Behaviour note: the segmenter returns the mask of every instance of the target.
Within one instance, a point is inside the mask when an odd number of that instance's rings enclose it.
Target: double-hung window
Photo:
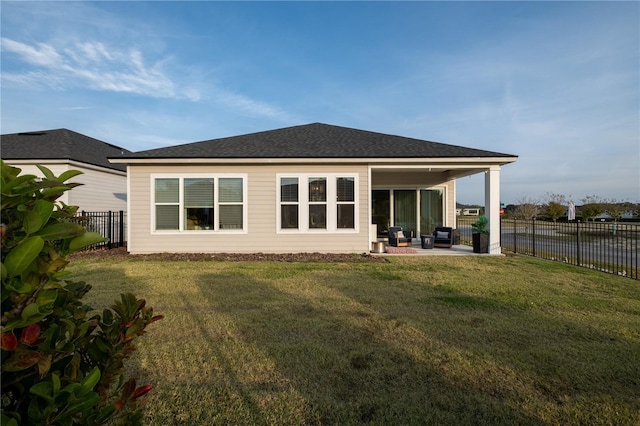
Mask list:
[[[316,175],[305,174],[289,175],[278,175],[278,208],[277,227],[279,232],[340,232],[357,231],[357,179],[355,175],[322,174]]]
[[[214,178],[184,178],[184,220],[185,224],[184,229],[189,230],[209,230],[214,229],[214,195],[215,191],[214,186]]]
[[[336,182],[337,196],[336,194],[337,210],[337,228],[342,229],[353,229],[355,226],[355,178],[351,177],[337,177]]]
[[[299,219],[299,178],[295,177],[284,177],[280,179],[280,227],[283,229],[298,229]]]
[[[327,179],[323,177],[308,177],[308,207],[309,211],[308,218],[308,225],[309,229],[327,229]]]
[[[172,178],[160,178],[155,180],[155,230],[175,230],[179,229],[180,206],[180,199],[179,180]]]
[[[154,190],[152,231],[208,231],[245,230],[247,210],[246,205],[246,176],[211,175],[167,176],[156,175],[151,177]]]
[[[220,229],[243,229],[243,178],[218,178],[219,186],[219,225]]]

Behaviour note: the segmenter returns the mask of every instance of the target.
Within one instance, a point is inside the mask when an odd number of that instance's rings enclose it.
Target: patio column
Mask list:
[[[492,166],[485,172],[485,216],[487,217],[490,234],[489,235],[489,254],[501,254],[500,239],[500,216],[499,212],[500,208],[500,166]]]

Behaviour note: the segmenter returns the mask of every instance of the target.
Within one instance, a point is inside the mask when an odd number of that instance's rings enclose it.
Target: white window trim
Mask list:
[[[354,172],[352,173],[284,173],[276,175],[276,234],[355,234],[359,233],[359,211],[360,207],[359,198],[359,174]],[[298,178],[298,229],[281,228],[281,205],[295,204],[291,202],[281,202],[281,178]],[[337,223],[337,186],[336,182],[337,178],[354,178],[354,202],[340,202],[340,204],[354,204],[354,228],[338,228]],[[326,229],[309,228],[309,204],[326,204],[327,208],[327,225]],[[327,195],[326,202],[309,202],[309,178],[326,178],[327,186]]]
[[[208,235],[231,234],[248,234],[248,175],[235,173],[159,173],[150,175],[150,233],[158,235],[194,235],[203,234]],[[210,230],[184,230],[184,179],[190,178],[214,178],[214,229]],[[179,179],[179,230],[156,230],[155,195],[155,179],[170,179],[175,178]],[[219,178],[241,178],[243,183],[243,197],[242,201],[243,211],[243,229],[220,229],[219,226],[219,190]],[[236,204],[234,203],[221,203],[223,205]]]

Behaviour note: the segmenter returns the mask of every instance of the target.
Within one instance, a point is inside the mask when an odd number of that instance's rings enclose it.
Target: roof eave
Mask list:
[[[62,164],[74,167],[82,167],[86,169],[90,169],[102,172],[106,172],[123,176],[126,176],[126,171],[94,164],[73,160],[63,158],[59,159],[2,159],[10,165],[58,165]]]
[[[498,156],[496,157],[427,157],[405,158],[137,158],[133,157],[121,158],[108,158],[110,162],[116,164],[183,164],[209,164],[213,163],[234,164],[298,164],[302,163],[343,164],[351,163],[372,164],[408,164],[406,165],[427,163],[432,164],[494,164],[504,165],[514,162],[519,158],[516,156]]]

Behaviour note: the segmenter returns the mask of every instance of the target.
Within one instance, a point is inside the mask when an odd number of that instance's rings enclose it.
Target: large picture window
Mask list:
[[[245,230],[246,213],[245,184],[246,180],[245,176],[220,176],[208,175],[206,176],[172,177],[164,177],[156,176],[152,177],[154,189],[154,231],[208,231]]]
[[[278,231],[283,232],[341,232],[356,231],[357,225],[357,204],[356,193],[357,181],[356,176],[328,175],[300,175],[293,176],[278,175],[278,199],[279,203],[278,216]]]

